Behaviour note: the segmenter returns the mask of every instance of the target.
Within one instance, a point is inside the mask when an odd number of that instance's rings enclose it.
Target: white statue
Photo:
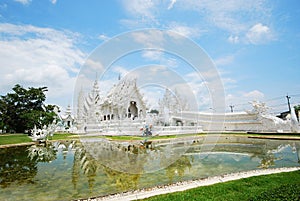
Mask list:
[[[47,127],[45,124],[43,127],[43,129],[37,129],[35,124],[34,128],[32,130],[32,139],[35,141],[43,141],[47,140],[48,136],[51,136],[52,137],[54,133],[56,127],[55,123],[53,123]]]
[[[296,116],[294,107],[292,107],[291,110],[291,132],[295,133],[299,133],[300,131],[299,124],[298,120]]]
[[[253,101],[249,103],[252,104],[253,109],[251,111],[247,111],[247,113],[257,114],[264,115],[262,114],[267,114],[268,109],[269,109],[266,105],[265,103],[257,101]]]
[[[262,124],[262,131],[278,132],[282,132],[288,130],[289,130],[289,122],[272,115],[268,113],[268,109],[270,109],[265,105],[267,104],[257,101],[250,102],[252,103],[253,108],[251,111],[247,111],[248,114],[256,114],[257,116],[257,120],[259,120]]]

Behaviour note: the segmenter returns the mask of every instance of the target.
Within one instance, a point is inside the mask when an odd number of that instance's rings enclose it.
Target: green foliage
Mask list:
[[[285,201],[292,200],[300,200],[300,185],[298,184],[285,184],[276,188],[269,190],[266,191],[261,194],[257,195],[250,199],[252,201],[262,201],[267,200],[272,201],[270,200],[282,201],[287,200]]]
[[[46,98],[45,92],[47,91],[47,87],[43,87],[35,88],[31,87],[26,89],[17,84],[13,88],[13,92],[6,95],[0,97],[0,129],[4,130],[7,132],[16,132],[21,133],[31,129],[35,126],[39,127],[50,124],[58,117],[54,111],[57,106],[53,105],[45,105],[44,102]]]
[[[300,171],[294,171],[296,172],[291,172],[259,176],[252,177],[208,186],[200,187],[180,192],[155,196],[143,200],[150,200],[152,201],[157,200],[161,201],[162,200],[225,200],[256,200],[300,200]]]
[[[148,113],[157,114],[158,116],[159,112],[159,111],[155,109],[153,109]]]

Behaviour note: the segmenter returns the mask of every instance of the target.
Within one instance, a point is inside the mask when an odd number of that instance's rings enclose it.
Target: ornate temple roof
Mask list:
[[[133,99],[138,99],[144,104],[143,98],[137,86],[136,85],[136,79],[125,78],[121,80],[117,83],[117,84],[113,86],[111,90],[109,91],[107,95],[104,99],[103,104],[121,105],[125,105],[128,104],[129,99],[135,98]]]

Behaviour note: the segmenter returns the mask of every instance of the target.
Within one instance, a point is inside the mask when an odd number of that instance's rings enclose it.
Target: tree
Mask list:
[[[0,97],[0,129],[6,130],[8,132],[24,132],[33,128],[35,125],[39,128],[44,125],[48,125],[52,123],[57,117],[55,110],[56,105],[45,105],[44,102],[46,98],[45,92],[48,91],[46,87],[41,87],[37,88],[29,87],[27,90],[18,84],[13,87],[13,92],[6,95]]]
[[[152,110],[148,113],[154,114],[157,114],[158,116],[159,112],[159,111],[155,109],[150,109]]]

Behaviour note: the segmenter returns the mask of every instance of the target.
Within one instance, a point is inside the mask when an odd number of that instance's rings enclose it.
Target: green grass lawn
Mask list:
[[[177,137],[178,137],[180,136],[173,135],[170,135],[166,136],[147,136],[149,137],[143,136],[101,136],[101,137],[113,140],[142,140],[146,139],[151,140],[168,139],[173,139]],[[183,134],[182,138],[184,136]]]
[[[31,138],[26,134],[6,134],[4,135],[0,135],[0,145],[15,144],[19,144],[28,142],[32,142]],[[79,139],[80,136],[75,134],[67,133],[56,133],[52,136],[54,137],[50,137],[47,139],[53,141],[58,140],[62,140]],[[143,140],[147,138],[140,136],[97,136],[96,138],[99,137],[108,139],[113,140]],[[149,137],[148,140],[167,139],[177,138],[176,137],[175,135],[171,135],[169,136],[161,136]],[[89,137],[91,138],[95,138],[96,137],[94,136]]]
[[[150,201],[173,200],[213,200],[217,201],[222,200],[231,200],[235,201],[236,200],[240,201],[245,200],[253,201],[272,200],[300,200],[300,171],[294,171],[296,172],[291,172],[268,175],[252,177],[208,186],[200,187],[180,192],[155,196],[144,200]]]
[[[65,140],[74,139],[78,139],[79,136],[74,134],[66,133],[56,133],[52,136],[54,137],[49,137],[49,140]]]
[[[90,138],[97,137],[105,138],[111,140],[124,140],[129,141],[134,140],[141,141],[146,139],[149,140],[156,140],[171,139],[189,137],[205,136],[208,134],[206,133],[200,133],[196,134],[190,134],[174,135],[154,136],[147,136],[149,137],[141,136],[90,136]],[[25,134],[6,134],[4,135],[0,135],[0,145],[13,144],[18,144],[27,142],[31,142],[31,139]],[[64,140],[77,139],[81,136],[69,133],[55,133],[53,137],[49,137],[49,140]],[[256,134],[236,133],[223,133],[218,135],[229,135],[248,136],[265,136],[263,135]],[[283,136],[292,136],[290,135],[280,135]],[[300,136],[299,134],[297,135],[291,135],[294,136]]]
[[[0,145],[15,144],[30,142],[32,142],[31,138],[27,137],[29,136],[25,134],[8,134],[4,135],[0,135]]]
[[[4,135],[0,135],[0,145],[17,144],[25,143],[30,142],[32,142],[32,139],[26,134],[6,134]],[[54,137],[49,137],[49,140],[65,140],[74,139],[78,139],[78,135],[71,134],[67,133],[56,133],[52,136]]]

